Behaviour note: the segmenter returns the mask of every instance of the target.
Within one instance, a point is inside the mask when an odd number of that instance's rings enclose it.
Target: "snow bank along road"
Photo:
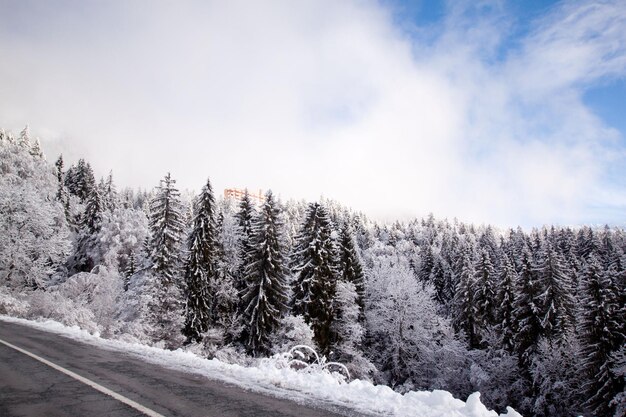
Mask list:
[[[285,400],[274,398],[251,392],[203,377],[150,364],[120,352],[106,350],[61,336],[17,324],[0,321],[0,416],[145,416],[267,416],[291,416],[306,417],[351,415],[342,411],[339,415],[327,410],[319,410]]]

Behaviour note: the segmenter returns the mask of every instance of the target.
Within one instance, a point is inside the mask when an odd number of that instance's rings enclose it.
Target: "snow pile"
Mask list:
[[[314,401],[318,405],[347,407],[362,413],[388,416],[435,417],[497,417],[498,413],[488,410],[480,401],[480,393],[471,394],[466,402],[454,398],[449,392],[436,390],[431,392],[423,391],[419,392],[411,391],[404,394],[397,393],[387,386],[381,385],[376,386],[369,382],[357,380],[346,383],[333,372],[302,372],[287,366],[277,366],[278,360],[260,360],[256,366],[248,367],[225,363],[215,359],[204,359],[191,352],[182,350],[170,351],[140,344],[100,338],[76,327],[67,327],[57,322],[49,321],[36,322],[0,315],[0,320],[26,325],[42,330],[56,333],[67,337],[111,350],[121,351],[162,366],[199,374],[211,379],[219,380],[259,392],[305,403]],[[522,417],[515,410],[508,408],[506,413],[499,416]]]

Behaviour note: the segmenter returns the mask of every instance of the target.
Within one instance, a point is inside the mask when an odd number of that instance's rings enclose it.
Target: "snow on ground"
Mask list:
[[[328,373],[304,373],[288,368],[279,369],[273,365],[271,361],[262,361],[257,367],[246,367],[222,362],[216,359],[206,359],[181,349],[174,351],[165,350],[140,344],[101,338],[75,326],[69,327],[54,321],[33,321],[0,315],[0,320],[26,325],[37,329],[54,333],[110,350],[125,352],[148,362],[174,369],[202,375],[210,379],[224,381],[246,389],[296,401],[303,403],[312,403],[349,408],[362,413],[387,416],[412,417],[498,417],[497,412],[488,410],[480,401],[480,393],[475,393],[469,396],[466,402],[456,399],[447,391],[413,391],[403,394],[397,393],[387,386],[381,385],[376,386],[369,382],[358,380],[354,380],[348,383],[342,382]],[[508,408],[506,413],[499,416],[522,417],[514,409]]]

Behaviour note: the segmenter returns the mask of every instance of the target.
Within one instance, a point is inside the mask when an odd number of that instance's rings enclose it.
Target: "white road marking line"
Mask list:
[[[58,365],[36,355],[32,353],[0,339],[0,343],[1,343],[24,354],[53,368],[111,397],[151,417],[166,417],[154,411],[101,385],[77,374]]]

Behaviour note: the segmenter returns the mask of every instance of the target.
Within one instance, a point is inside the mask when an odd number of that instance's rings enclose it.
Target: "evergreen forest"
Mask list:
[[[39,143],[25,129],[18,135],[0,130],[0,313],[30,318],[46,317],[112,337],[172,349],[184,348],[208,357],[245,365],[256,358],[267,357],[301,344],[312,346],[329,360],[345,364],[352,377],[390,386],[397,391],[444,389],[463,399],[478,390],[485,405],[501,411],[509,404],[525,416],[623,416],[626,412],[626,229],[607,226],[545,226],[527,230],[519,228],[506,230],[431,217],[382,224],[333,200],[283,201],[269,190],[260,203],[246,195],[241,199],[223,198],[207,178],[196,193],[177,189],[175,177],[167,172],[150,191],[117,187],[112,173],[98,179],[88,161],[81,159],[70,165],[61,158],[48,162]]]

